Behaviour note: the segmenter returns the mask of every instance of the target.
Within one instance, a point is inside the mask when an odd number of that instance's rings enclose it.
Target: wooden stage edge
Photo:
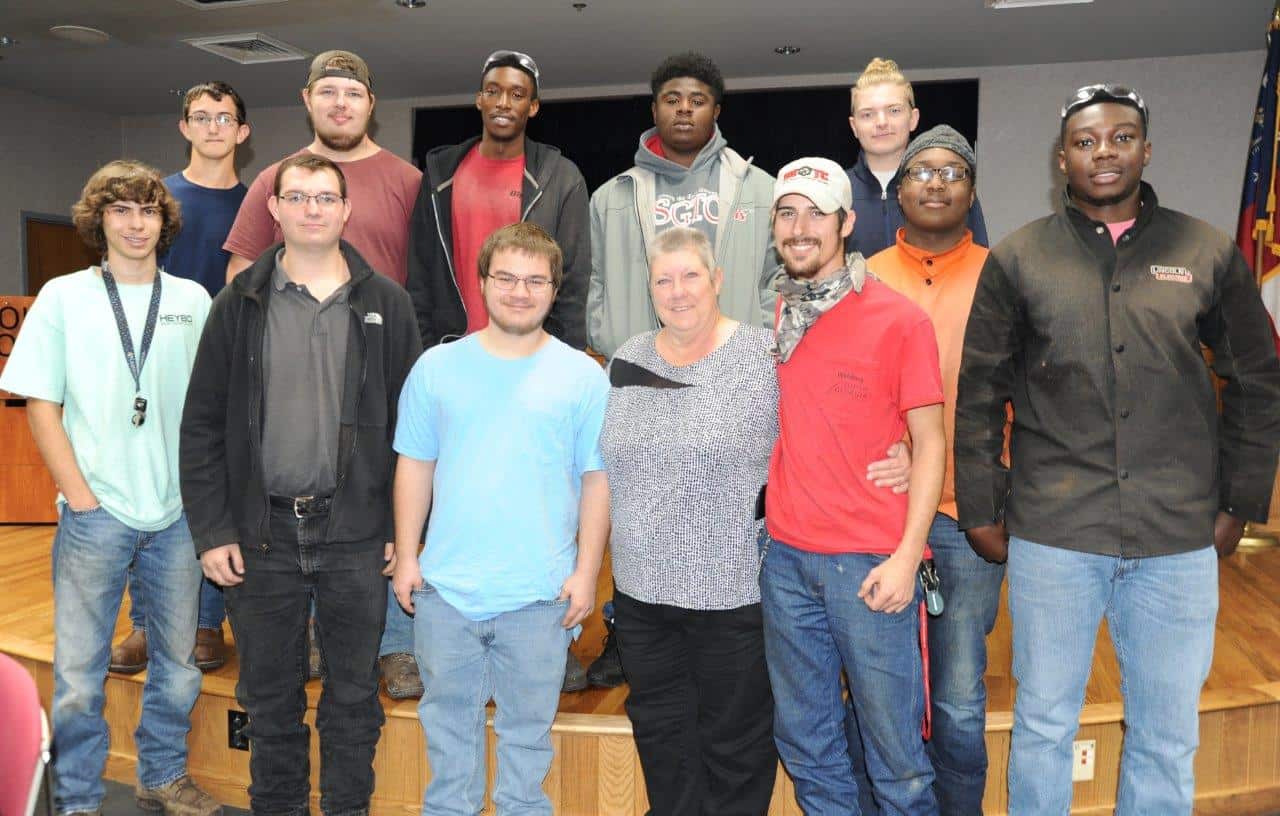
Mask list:
[[[1205,816],[1259,816],[1280,812],[1280,550],[1233,556],[1221,564],[1221,605],[1214,665],[1200,704],[1201,744],[1196,760],[1196,813]],[[629,722],[621,710],[626,688],[564,695],[553,733],[555,760],[545,786],[558,814],[569,816],[645,815],[648,805]],[[48,544],[53,528],[0,527],[0,650],[18,659],[34,676],[47,709],[52,695],[52,608],[48,583]],[[206,678],[192,718],[189,765],[193,776],[221,801],[247,808],[248,752],[228,748],[229,712],[240,711],[234,697],[234,661]],[[1102,636],[1077,739],[1096,741],[1095,777],[1075,784],[1072,814],[1113,813],[1123,728],[1114,659]],[[377,782],[371,811],[377,816],[406,816],[420,812],[422,793],[429,775],[415,700],[393,701],[383,696],[387,717],[375,761]],[[992,636],[988,683],[992,699],[985,732],[991,765],[984,804],[986,814],[1006,814],[1005,773],[1009,753],[1011,689],[1007,680],[1008,618]],[[130,677],[112,674],[106,680],[106,711],[111,743],[107,776],[132,785],[136,760],[132,735],[140,708],[143,674]],[[800,816],[791,782],[781,767],[769,816]],[[311,755],[313,805],[318,811],[318,748],[313,738]],[[314,728],[319,681],[308,683],[308,723]],[[491,721],[489,729],[490,789],[495,758]]]

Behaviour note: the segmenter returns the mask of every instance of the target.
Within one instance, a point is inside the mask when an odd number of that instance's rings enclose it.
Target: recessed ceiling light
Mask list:
[[[1007,9],[1044,6],[1078,4],[1092,3],[1094,0],[986,0],[986,6],[991,9]]]
[[[799,53],[801,49],[800,47],[792,45],[785,45],[774,48],[774,52],[780,55],[790,56]]]
[[[396,5],[408,9],[424,8],[427,4],[426,0],[395,0]]]
[[[77,25],[55,25],[48,29],[50,34],[60,39],[83,45],[100,45],[110,40],[110,35],[99,29]]]

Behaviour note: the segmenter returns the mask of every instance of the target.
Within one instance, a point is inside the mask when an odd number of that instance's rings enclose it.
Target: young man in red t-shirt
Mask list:
[[[932,770],[919,732],[925,711],[920,638],[920,593],[917,574],[940,495],[945,459],[942,388],[935,335],[925,312],[866,273],[861,255],[843,255],[843,243],[854,227],[849,177],[828,159],[802,158],[782,167],[774,190],[773,237],[787,275],[777,284],[782,296],[777,323],[780,434],[770,464],[760,582],[770,676],[775,698],[775,735],[780,755],[794,779],[798,802],[806,813],[856,813],[858,796],[845,729],[840,673],[844,669],[863,738],[867,769],[875,796],[887,810],[904,814],[937,813]],[[880,490],[865,478],[866,467],[908,431],[913,441],[913,465],[906,495]]]
[[[414,302],[425,348],[482,330],[490,322],[479,284],[477,261],[480,248],[490,234],[505,225],[526,221],[539,225],[555,238],[564,253],[564,278],[544,325],[549,334],[578,349],[585,347],[585,300],[590,261],[587,185],[577,167],[556,148],[526,138],[526,125],[539,111],[540,72],[533,58],[519,52],[503,50],[492,53],[484,62],[475,104],[483,124],[480,135],[460,144],[436,147],[424,159],[424,180],[411,218],[407,288]]]
[[[342,171],[351,212],[341,236],[375,271],[401,284],[405,283],[409,219],[422,182],[421,174],[413,165],[376,144],[368,134],[376,104],[373,77],[366,62],[354,52],[331,49],[314,57],[302,96],[314,134],[313,142],[298,152],[317,155],[333,161]],[[227,283],[266,253],[277,251],[284,234],[268,208],[281,161],[262,170],[250,186],[222,249],[232,254],[227,268]],[[388,590],[386,623],[379,651],[379,668],[389,695],[396,699],[420,696],[423,688],[413,656],[412,621]],[[313,643],[310,660],[312,677],[320,675],[319,654]]]

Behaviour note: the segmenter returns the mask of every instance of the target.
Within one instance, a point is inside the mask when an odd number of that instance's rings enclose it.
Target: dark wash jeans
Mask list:
[[[615,635],[631,689],[626,703],[647,787],[651,813],[666,816],[762,816],[769,810],[779,758],[773,740],[773,701],[766,662],[761,606],[757,603],[735,609],[705,611],[645,603],[615,590]]]
[[[332,543],[324,540],[327,515],[296,519],[291,510],[271,509],[269,549],[243,547],[244,583],[225,590],[226,604],[241,661],[237,697],[250,718],[247,733],[251,741],[251,810],[256,814],[307,814],[309,797],[309,728],[302,722],[306,710],[307,650],[306,631],[311,604],[314,597],[317,641],[326,671],[316,718],[320,741],[320,807],[325,814],[347,814],[367,810],[374,785],[372,762],[385,716],[378,697],[377,651],[386,613],[383,542]]]

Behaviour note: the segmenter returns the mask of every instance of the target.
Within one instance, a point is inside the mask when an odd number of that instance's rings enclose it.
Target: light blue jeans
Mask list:
[[[1009,771],[1009,812],[1011,816],[1056,816],[1068,814],[1072,796],[1072,750],[1100,621],[1105,614],[1120,668],[1125,724],[1116,816],[1177,816],[1191,813],[1194,789],[1193,761],[1198,742],[1198,700],[1211,663],[1218,598],[1217,552],[1210,546],[1182,554],[1133,559],[1070,551],[1011,537],[1008,562],[1009,598],[1013,632],[1013,672],[1017,682]]]
[[[542,788],[553,758],[550,730],[557,711],[570,632],[561,626],[568,601],[541,601],[484,621],[472,621],[461,615],[429,586],[414,593],[415,651],[425,689],[418,708],[432,773],[422,805],[422,816],[474,816],[482,809],[486,780],[485,706],[491,698],[496,706],[497,770],[493,799],[497,814],[552,814],[552,806]]]
[[[148,634],[148,671],[143,691],[141,717],[134,735],[138,758],[137,775],[143,788],[161,787],[185,775],[190,714],[201,687],[201,675],[193,660],[201,572],[185,517],[159,532],[143,532],[128,527],[101,508],[77,514],[63,505],[54,541],[53,562],[55,647],[52,721],[54,738],[55,804],[58,813],[96,810],[106,793],[101,778],[108,748],[108,730],[103,716],[104,682],[110,658],[111,640],[129,569],[153,607],[167,611],[165,615],[150,615]]]
[[[202,580],[199,592],[198,619],[198,628],[220,630],[226,617],[223,589],[207,578]],[[131,603],[129,617],[134,630],[146,630],[146,607],[145,592],[137,581],[133,580],[133,573],[131,569],[129,584]]]

